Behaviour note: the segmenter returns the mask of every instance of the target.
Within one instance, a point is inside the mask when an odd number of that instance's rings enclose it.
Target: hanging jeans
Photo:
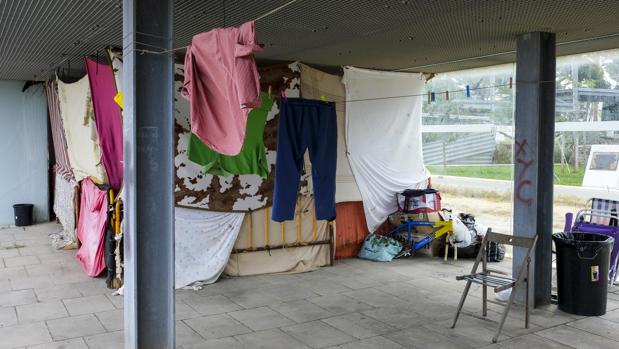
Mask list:
[[[335,103],[297,98],[289,98],[281,101],[275,174],[275,186],[272,219],[279,222],[294,219],[296,202],[299,190],[299,181],[304,162],[304,152],[308,149],[312,167],[312,176],[315,201],[316,216],[317,220],[334,220],[336,216],[335,203],[335,182],[337,158],[337,124]]]

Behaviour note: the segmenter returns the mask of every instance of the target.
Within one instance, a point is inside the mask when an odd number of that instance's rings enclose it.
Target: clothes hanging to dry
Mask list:
[[[119,190],[122,184],[123,174],[123,141],[122,120],[120,108],[114,100],[117,92],[116,89],[113,71],[111,67],[86,58],[85,61],[89,80],[96,126],[104,165],[109,183],[115,191]]]
[[[299,181],[304,164],[304,154],[308,149],[311,162],[312,180],[317,220],[332,220],[336,218],[335,201],[335,181],[337,158],[337,124],[335,108],[335,103],[297,98],[282,98],[280,109],[280,119],[278,133],[276,169],[272,220],[280,222],[293,219],[299,190]]]
[[[425,79],[422,74],[376,71],[349,67],[345,67],[343,80],[346,87],[347,100],[355,100],[346,104],[346,135],[349,155],[348,156],[355,179],[361,193],[369,232],[373,232],[387,219],[388,215],[397,210],[396,194],[408,189],[424,187],[429,175],[424,166],[422,148],[421,130],[422,94]],[[408,97],[381,99],[375,98],[416,95]]]
[[[76,256],[83,269],[89,276],[94,277],[98,276],[106,267],[104,256],[105,250],[104,246],[106,230],[107,214],[107,192],[100,189],[88,178],[82,181],[81,187],[80,204],[80,209],[77,232],[77,237],[82,244]]]
[[[235,156],[230,156],[219,154],[205,144],[194,134],[190,135],[187,153],[188,158],[192,161],[203,166],[204,172],[220,176],[243,175],[255,174],[263,178],[267,178],[269,171],[263,138],[265,125],[267,117],[273,106],[273,99],[269,97],[266,93],[261,93],[262,106],[251,111],[248,116],[246,136],[244,142],[241,152]]]
[[[48,81],[45,85],[45,89],[47,97],[50,122],[52,136],[56,163],[54,167],[54,171],[67,181],[75,182],[73,171],[71,166],[67,149],[67,143],[64,131],[62,118],[60,108],[60,103],[58,95],[58,89],[57,82],[53,81]]]
[[[98,134],[94,119],[94,114],[92,108],[90,89],[87,75],[76,82],[68,84],[58,80],[58,94],[60,102],[60,108],[67,145],[67,150],[70,162],[75,178],[78,182],[87,177],[91,177],[100,183],[107,183],[107,178],[102,163],[101,150],[99,144]]]
[[[251,108],[261,107],[259,77],[253,54],[262,50],[257,42],[254,21],[243,24],[239,27],[219,28],[194,36],[191,44],[187,48],[185,60],[185,77],[182,94],[191,103],[191,131],[201,140],[218,153],[226,155],[237,155],[241,150],[245,136],[247,116]]]

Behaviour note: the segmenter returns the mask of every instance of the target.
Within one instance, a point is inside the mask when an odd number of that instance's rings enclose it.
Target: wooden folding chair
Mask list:
[[[503,327],[508,313],[515,298],[515,292],[514,288],[525,284],[525,328],[529,328],[529,314],[530,310],[529,291],[529,281],[531,277],[531,272],[530,267],[532,250],[534,251],[537,240],[537,236],[531,238],[523,237],[517,237],[488,231],[484,238],[479,252],[470,274],[456,277],[457,280],[466,280],[467,282],[460,300],[458,307],[452,326],[454,329],[472,283],[476,283],[482,285],[482,313],[484,317],[487,316],[487,288],[492,287],[495,293],[508,289],[512,289],[511,295],[503,313],[502,317],[495,335],[492,340],[495,344]],[[487,268],[487,256],[488,244],[491,242],[517,247],[523,247],[528,249],[523,263],[517,273],[515,278],[510,277],[499,271],[493,270]],[[482,272],[477,272],[480,261],[482,264]],[[494,274],[504,274],[502,275],[492,275]]]

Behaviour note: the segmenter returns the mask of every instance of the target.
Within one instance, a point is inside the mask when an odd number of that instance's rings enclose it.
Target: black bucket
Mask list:
[[[28,226],[32,225],[33,221],[33,204],[13,204],[15,219],[15,226]]]
[[[614,241],[612,237],[598,234],[578,233],[560,233],[552,235],[556,250],[558,305],[559,309],[572,314],[587,316],[597,316],[604,315],[606,311],[610,260],[610,256]]]

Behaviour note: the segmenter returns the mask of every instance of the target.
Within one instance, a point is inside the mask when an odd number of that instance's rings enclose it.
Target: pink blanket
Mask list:
[[[81,200],[77,232],[77,238],[81,242],[81,246],[76,256],[83,269],[89,276],[94,277],[98,276],[106,267],[104,257],[104,246],[107,215],[107,193],[100,190],[88,177],[82,181],[81,190]]]
[[[187,49],[185,59],[184,86],[181,94],[190,101],[191,123],[191,131],[205,143],[218,153],[231,156],[236,155],[241,151],[245,137],[247,117],[252,108],[257,108],[261,106],[259,77],[253,54],[262,50],[256,39],[254,22],[248,22],[237,28],[219,28],[193,36],[191,45]]]
[[[120,108],[114,100],[114,98],[117,93],[113,72],[110,66],[96,62],[87,58],[85,59],[89,80],[96,125],[102,152],[103,164],[105,168],[110,185],[115,191],[119,190],[122,184],[123,174],[123,142],[122,119]]]

